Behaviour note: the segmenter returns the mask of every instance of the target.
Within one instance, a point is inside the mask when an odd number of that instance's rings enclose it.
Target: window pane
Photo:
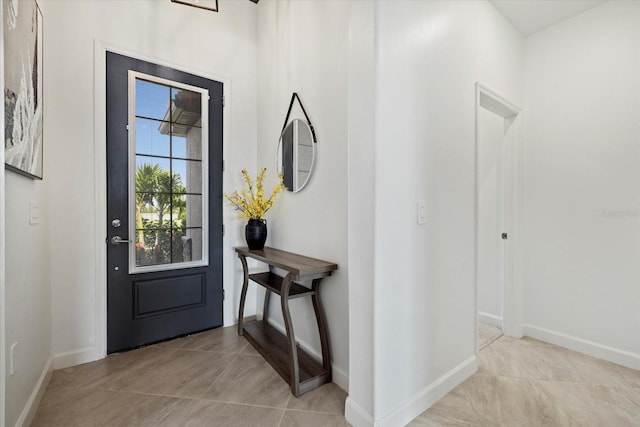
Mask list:
[[[173,252],[173,262],[179,262],[198,261],[202,260],[202,229],[198,228],[193,229],[174,229],[173,236],[174,241]]]
[[[168,174],[170,169],[170,159],[155,157],[151,156],[137,155],[136,158],[136,180],[138,180],[138,173],[142,174],[147,177],[153,176],[155,174],[160,173],[164,171]],[[140,169],[145,169],[144,171],[140,171]]]
[[[181,228],[202,227],[202,196],[198,195],[174,195],[174,206],[172,214],[172,227],[177,228]]]
[[[196,92],[172,88],[171,91],[172,106],[171,121],[178,124],[185,125],[184,129],[193,126],[201,126],[201,110],[202,106],[201,101],[201,94]]]
[[[187,209],[186,204],[186,200],[185,195],[180,195],[174,194],[172,197],[172,202],[171,221],[172,219],[171,227],[176,228],[181,228],[186,227]]]
[[[167,86],[138,79],[136,79],[136,98],[135,103],[136,107],[135,116],[161,119],[165,118],[169,106],[170,94],[170,88]]]
[[[173,159],[172,164],[174,178],[177,184],[176,187],[176,192],[202,194],[202,162],[198,161],[178,160]],[[184,191],[177,191],[178,188],[182,188]]]
[[[171,262],[171,229],[145,229],[136,231],[136,265],[139,266],[164,264]]]
[[[136,121],[136,153],[141,154],[146,154],[162,156],[170,156],[170,139],[168,130],[170,125],[166,122],[137,118]]]
[[[180,136],[172,135],[172,156],[180,158],[187,158],[187,141],[185,137]]]
[[[202,160],[202,132],[201,128],[191,128],[191,129],[186,136],[181,136],[174,134],[172,136],[172,157],[183,158],[193,160]]]

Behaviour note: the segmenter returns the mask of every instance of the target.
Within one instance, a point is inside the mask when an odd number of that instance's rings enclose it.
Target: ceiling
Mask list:
[[[490,0],[494,5],[512,24],[523,36],[527,36],[535,32],[564,20],[572,17],[603,3],[608,0]]]

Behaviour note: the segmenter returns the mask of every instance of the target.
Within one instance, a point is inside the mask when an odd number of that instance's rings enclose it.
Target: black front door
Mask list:
[[[107,352],[110,353],[222,325],[223,314],[222,233],[222,143],[223,87],[222,83],[154,64],[107,52],[107,236],[108,308]]]

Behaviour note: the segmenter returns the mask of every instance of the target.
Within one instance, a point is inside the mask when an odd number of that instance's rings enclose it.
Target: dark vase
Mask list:
[[[267,224],[265,219],[249,219],[249,220],[245,228],[245,236],[248,247],[251,250],[262,250],[264,246],[267,236]]]

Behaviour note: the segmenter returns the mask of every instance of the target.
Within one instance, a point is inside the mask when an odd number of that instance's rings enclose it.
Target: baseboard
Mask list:
[[[374,420],[371,414],[368,414],[365,410],[348,398],[345,405],[345,418],[352,424],[357,427],[390,427],[403,426],[408,424],[444,396],[476,372],[478,368],[478,360],[474,354],[422,390],[417,393],[409,400],[395,409],[379,420]]]
[[[345,418],[352,426],[357,427],[367,427],[374,426],[374,421],[371,415],[364,409],[356,403],[353,400],[349,395],[345,402]]]
[[[332,379],[335,384],[339,387],[346,392],[348,392],[348,376],[345,372],[338,368],[332,365]],[[299,344],[301,348],[314,357],[321,362],[322,358],[321,353],[314,348],[309,344],[303,340],[296,338],[296,340]],[[286,331],[285,326],[277,322],[272,319],[268,319],[268,323],[278,330],[284,335],[286,335]]]
[[[89,347],[56,354],[53,357],[53,369],[57,370],[90,362],[100,359],[99,357],[96,357],[96,349],[93,347]]]
[[[389,427],[402,426],[406,425],[434,404],[440,399],[476,372],[478,368],[478,360],[474,354],[452,369],[422,390],[415,394],[413,398],[397,408],[380,420],[375,423],[375,427]]]
[[[50,356],[44,367],[39,379],[14,427],[26,427],[30,426],[35,416],[41,400],[45,392],[51,378],[53,362],[53,358]]]
[[[600,344],[591,341],[585,340],[543,328],[532,325],[524,325],[524,335],[539,340],[582,353],[630,368],[640,370],[640,355]]]
[[[503,318],[488,313],[482,312],[478,312],[478,320],[486,324],[487,324],[498,327],[502,329],[503,327]]]

